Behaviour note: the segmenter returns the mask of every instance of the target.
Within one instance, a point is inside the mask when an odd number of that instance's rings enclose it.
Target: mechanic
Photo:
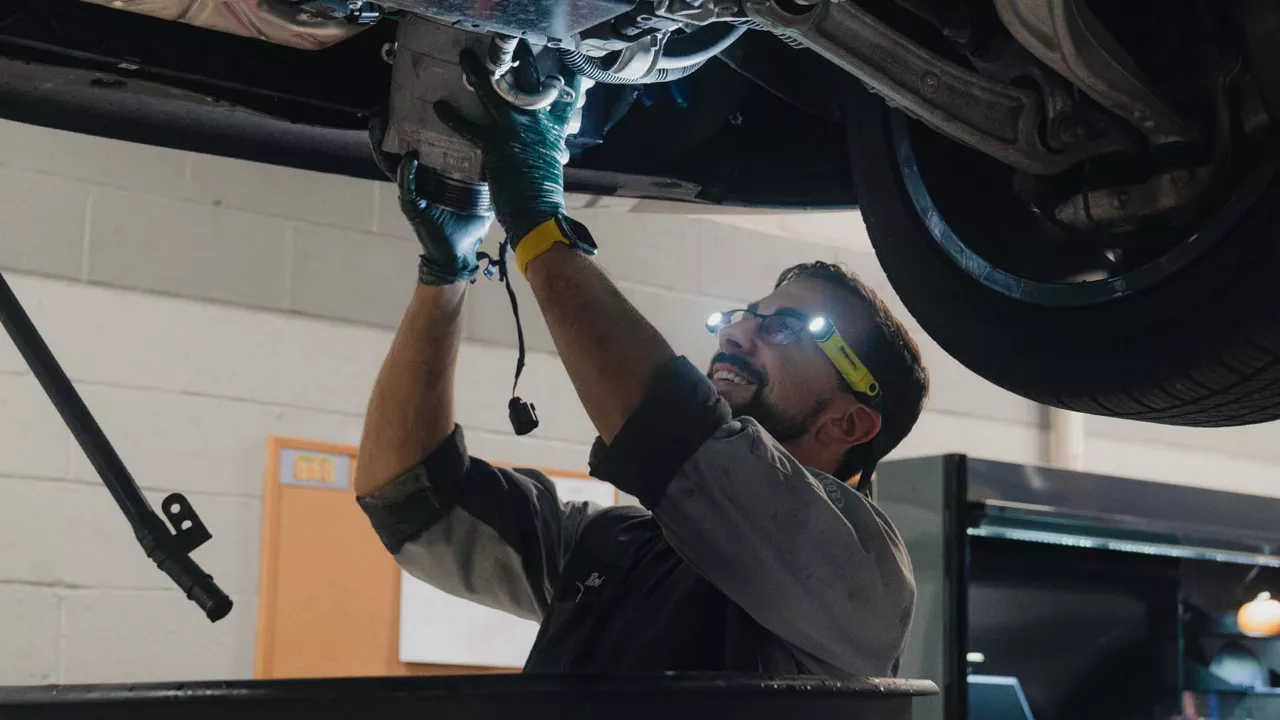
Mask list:
[[[928,378],[909,334],[868,287],[836,266],[814,262],[785,270],[772,293],[749,308],[712,316],[720,347],[705,374],[678,355],[593,262],[594,244],[584,227],[564,214],[562,155],[572,102],[537,111],[512,109],[491,90],[480,58],[465,52],[461,63],[492,120],[486,127],[468,121],[446,104],[435,108],[442,120],[484,150],[494,208],[522,273],[526,275],[571,381],[599,435],[589,461],[593,475],[638,498],[643,507],[560,502],[550,479],[536,471],[499,468],[469,454],[455,419],[455,379],[465,292],[478,271],[477,252],[491,219],[449,211],[423,199],[430,173],[410,154],[397,165],[401,205],[422,244],[419,283],[376,381],[368,411],[355,484],[358,500],[388,550],[408,572],[445,592],[542,623],[524,671],[638,673],[693,669],[883,677],[895,674],[912,615],[916,589],[904,543],[882,511],[844,480],[864,474],[908,433],[920,414]]]

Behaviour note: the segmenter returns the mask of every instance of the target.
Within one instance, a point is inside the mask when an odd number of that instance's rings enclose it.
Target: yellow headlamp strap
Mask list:
[[[827,326],[830,332],[824,337],[814,337],[819,346],[835,366],[854,391],[872,398],[880,398],[880,386],[867,367],[853,351],[832,324],[828,322]]]

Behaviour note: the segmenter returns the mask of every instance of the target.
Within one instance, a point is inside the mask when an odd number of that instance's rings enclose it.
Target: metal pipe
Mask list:
[[[509,79],[509,74],[493,79],[493,86],[497,93],[507,102],[516,107],[529,110],[534,110],[548,107],[555,102],[565,88],[564,79],[554,74],[543,79],[540,89],[535,92],[527,92],[520,89]]]
[[[684,38],[673,38],[664,45],[662,56],[657,65],[658,69],[680,68],[704,63],[726,49],[742,36],[750,27],[728,23],[720,23],[720,27],[703,28]],[[724,30],[716,37],[716,32]]]
[[[486,64],[491,72],[491,83],[495,91],[508,103],[516,107],[529,110],[535,110],[548,107],[556,101],[565,90],[566,86],[564,79],[557,75],[550,75],[542,79],[539,89],[532,91],[526,91],[516,85],[511,79],[511,73],[515,65],[514,57],[519,40],[512,36],[496,34],[490,44],[486,57]]]
[[[656,69],[641,77],[624,77],[611,72],[603,68],[598,60],[569,48],[559,48],[559,55],[565,67],[587,79],[606,84],[643,84],[667,82],[687,76],[701,67],[703,62],[678,68]]]
[[[320,17],[282,0],[82,0],[91,3],[250,38],[254,38],[303,50],[320,50],[354,36],[370,26],[350,22],[346,20]]]

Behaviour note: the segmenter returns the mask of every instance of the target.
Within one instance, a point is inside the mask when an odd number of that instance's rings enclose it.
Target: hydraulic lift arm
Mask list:
[[[162,509],[174,529],[172,533],[152,508],[5,280],[0,273],[0,321],[132,527],[143,550],[213,622],[225,617],[232,608],[232,601],[188,554],[212,537],[185,497],[177,492],[164,498]]]

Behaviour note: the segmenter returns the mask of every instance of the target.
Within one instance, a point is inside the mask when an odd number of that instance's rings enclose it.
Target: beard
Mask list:
[[[785,443],[808,434],[821,414],[829,404],[830,400],[817,400],[807,412],[794,416],[784,412],[770,394],[771,383],[767,371],[753,366],[744,358],[721,352],[714,356],[711,363],[712,367],[721,363],[732,365],[755,383],[755,390],[747,400],[728,403],[735,417],[748,417],[754,420],[779,443]]]

